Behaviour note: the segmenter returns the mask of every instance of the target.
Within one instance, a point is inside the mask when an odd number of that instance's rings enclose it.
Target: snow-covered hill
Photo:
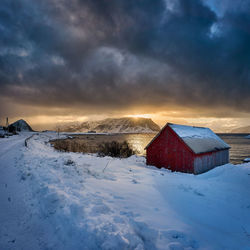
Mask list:
[[[95,131],[98,133],[145,133],[158,132],[160,129],[160,127],[150,119],[146,118],[134,118],[126,117],[124,118],[109,118],[104,120],[79,123],[75,123],[65,126],[61,126],[61,130],[65,132],[82,132]]]
[[[162,249],[166,250],[181,249],[205,249],[209,250],[234,249],[249,249],[250,241],[250,164],[233,165],[229,164],[218,167],[206,173],[197,176],[190,174],[174,173],[164,169],[159,169],[145,165],[145,158],[135,156],[125,159],[117,159],[86,154],[57,152],[47,143],[50,139],[57,138],[57,133],[48,133],[33,134],[28,143],[28,149],[24,145],[24,139],[30,136],[30,133],[0,139],[0,249],[8,250],[19,249],[49,249],[53,250],[90,249]]]
[[[31,131],[29,132],[33,131],[29,124],[24,120],[22,119],[19,120],[11,124],[10,125],[10,126],[14,126],[15,127],[17,131]]]

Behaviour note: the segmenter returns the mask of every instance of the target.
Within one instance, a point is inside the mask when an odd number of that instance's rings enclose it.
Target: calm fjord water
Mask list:
[[[245,137],[249,134],[218,134],[226,143],[230,145],[231,149],[230,150],[230,162],[234,164],[237,164],[242,163],[245,158],[250,158],[250,139],[249,139]]]
[[[98,145],[98,143],[102,142],[115,140],[121,142],[125,140],[136,150],[139,155],[145,155],[145,151],[144,149],[148,143],[152,140],[156,134],[151,133],[147,134],[142,134],[138,133],[138,134],[132,133],[134,134],[89,134],[73,135],[88,144],[94,142],[94,144]],[[246,138],[247,134],[218,134],[225,142],[229,144],[231,148],[230,151],[230,163],[237,164],[242,163],[245,158],[250,158],[250,139]]]

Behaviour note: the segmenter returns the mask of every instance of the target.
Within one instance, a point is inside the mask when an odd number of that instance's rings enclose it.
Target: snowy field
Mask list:
[[[250,249],[250,163],[239,165],[228,164],[212,170],[204,174],[196,176],[189,174],[173,173],[163,169],[145,166],[145,158],[133,156],[127,159],[113,159],[109,157],[102,158],[85,154],[56,152],[47,141],[56,137],[56,133],[48,132],[35,135],[28,141],[28,149],[24,145],[24,140],[32,133],[25,133],[0,140],[0,250],[17,249],[65,249],[69,250],[88,249],[187,249]]]

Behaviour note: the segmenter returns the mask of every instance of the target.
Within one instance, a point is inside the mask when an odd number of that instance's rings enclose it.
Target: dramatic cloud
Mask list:
[[[112,110],[117,111],[139,106],[163,107],[172,106],[223,110],[231,110],[249,112],[250,102],[250,1],[234,1],[224,0],[219,2],[212,0],[110,0],[45,0],[41,1],[23,0],[1,0],[0,9],[0,105],[6,108],[0,110],[0,115],[5,115],[12,109],[11,104],[45,108],[87,110]]]

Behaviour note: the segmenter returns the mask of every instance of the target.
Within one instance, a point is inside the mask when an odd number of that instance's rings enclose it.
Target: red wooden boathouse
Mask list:
[[[225,164],[229,162],[229,145],[226,143],[209,128],[197,127],[167,123],[146,147],[146,155],[147,165],[153,165],[160,168],[164,167],[174,171],[198,174],[205,172],[217,166]]]

